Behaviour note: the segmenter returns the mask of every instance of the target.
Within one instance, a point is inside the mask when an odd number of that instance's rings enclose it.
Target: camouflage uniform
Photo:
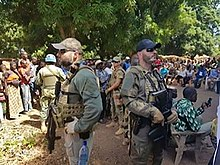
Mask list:
[[[114,106],[110,109],[113,110],[114,110],[113,107],[115,107],[115,115],[118,117],[118,122],[120,127],[123,127],[124,115],[124,111],[122,99],[120,94],[122,83],[122,81],[118,88],[113,90],[113,96]],[[122,67],[117,68],[114,72],[113,70],[112,76],[113,76],[112,82],[116,82],[117,79],[119,79],[123,80],[125,75],[125,72]],[[114,115],[114,112],[112,112],[112,115]],[[115,116],[112,116],[112,119],[114,119],[113,117]]]
[[[110,105],[111,119],[115,121],[116,120],[115,107],[114,100],[112,96],[113,95],[113,91],[110,91],[107,96],[109,99]],[[113,84],[115,80],[113,74],[112,74],[109,81],[108,87],[109,87]]]
[[[61,69],[53,65],[47,65],[39,70],[39,71],[36,78],[36,85],[41,86],[41,91],[42,93],[40,101],[41,107],[41,117],[42,121],[45,121],[48,115],[48,107],[50,103],[54,102],[55,98],[55,84],[58,80],[59,78],[59,81],[64,81],[66,77]]]
[[[154,83],[156,88],[164,88],[165,90],[165,85],[158,82],[158,77],[153,74],[154,73],[143,69],[141,66],[132,66],[126,74],[125,78],[122,85],[121,94],[123,102],[128,110],[136,115],[144,117],[150,120],[152,115],[152,114],[158,109],[149,103],[153,98],[149,95],[151,91],[155,91],[151,83],[145,76],[145,74],[149,74],[148,75]],[[148,124],[139,130],[138,134],[134,135],[132,130],[130,147],[132,163],[138,165],[146,164],[153,155],[153,165],[159,165],[162,163],[162,159],[163,149],[160,143],[153,142],[147,135],[150,129],[150,127]]]
[[[83,66],[81,66],[85,68],[79,70],[70,82],[68,92],[69,92],[67,105],[68,104],[82,104],[84,108],[82,117],[79,118],[74,127],[74,134],[69,133],[65,132],[64,136],[65,140],[65,144],[67,155],[69,159],[70,165],[77,165],[77,164],[79,157],[79,151],[82,145],[84,140],[86,140],[88,145],[89,150],[89,154],[91,152],[93,139],[93,127],[99,119],[101,113],[103,108],[102,109],[102,104],[101,97],[98,85],[97,78],[93,72],[89,67]],[[79,135],[84,133],[89,133],[89,138],[83,139],[85,138],[79,137],[81,136]]]

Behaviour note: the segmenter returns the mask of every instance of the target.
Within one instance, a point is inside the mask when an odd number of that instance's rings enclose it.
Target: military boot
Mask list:
[[[47,127],[44,120],[43,122],[42,120],[41,125],[41,129],[42,133],[46,133],[47,131]]]
[[[117,126],[117,123],[113,121],[111,123],[106,125],[107,129],[108,128],[112,127]]]
[[[121,127],[119,127],[119,128],[115,133],[116,136],[120,135],[124,133],[124,129]]]

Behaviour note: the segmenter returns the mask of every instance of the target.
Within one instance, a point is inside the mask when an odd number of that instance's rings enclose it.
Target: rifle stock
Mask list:
[[[48,125],[47,128],[47,132],[46,137],[48,141],[48,148],[50,155],[54,149],[55,142],[56,138],[56,124],[53,117],[53,107],[51,104],[49,107],[49,113],[47,121]]]

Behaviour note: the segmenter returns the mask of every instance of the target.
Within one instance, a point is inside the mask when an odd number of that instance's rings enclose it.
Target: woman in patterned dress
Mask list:
[[[6,73],[5,77],[7,84],[7,89],[8,99],[10,118],[17,118],[19,114],[19,112],[22,112],[23,110],[23,106],[21,97],[19,84],[20,82],[20,78],[21,76],[17,70],[17,64],[15,62],[11,62],[10,65],[10,70]]]

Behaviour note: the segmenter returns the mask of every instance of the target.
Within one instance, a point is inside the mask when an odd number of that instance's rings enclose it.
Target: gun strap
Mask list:
[[[148,80],[154,89],[154,90],[158,91],[158,90],[155,84],[149,75],[150,73],[149,71],[146,75],[145,73],[145,76]]]
[[[164,79],[163,79],[159,73],[155,70],[154,69],[153,74],[157,79],[160,90],[165,89],[163,88],[167,89],[165,83]]]
[[[46,67],[53,75],[53,76],[57,77],[58,80],[60,80],[60,78],[54,71],[50,69],[48,65]]]

